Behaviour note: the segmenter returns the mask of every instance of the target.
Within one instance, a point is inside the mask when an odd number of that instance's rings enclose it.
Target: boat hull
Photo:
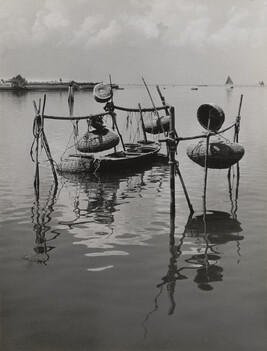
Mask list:
[[[140,150],[134,151],[133,152],[129,151],[121,151],[110,154],[99,158],[97,161],[99,165],[98,171],[117,171],[132,168],[137,168],[152,161],[156,158],[159,151],[160,151],[160,147],[157,143],[156,145],[142,145]]]
[[[59,163],[57,169],[61,173],[95,173],[114,172],[123,170],[128,169],[136,169],[140,168],[145,165],[147,165],[151,162],[156,159],[157,155],[160,150],[160,145],[156,143],[151,144],[126,144],[126,151],[119,151],[103,156],[97,158],[89,154],[79,154],[71,155]]]

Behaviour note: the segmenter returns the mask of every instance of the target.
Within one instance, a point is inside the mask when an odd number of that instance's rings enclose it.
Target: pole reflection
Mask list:
[[[58,190],[57,184],[53,183],[48,193],[48,196],[44,205],[45,206],[41,206],[39,196],[39,188],[35,193],[35,200],[31,209],[31,218],[33,225],[33,229],[36,235],[35,240],[35,245],[33,248],[34,254],[24,256],[24,258],[32,263],[42,264],[46,265],[50,257],[50,251],[56,247],[50,243],[57,238],[60,233],[55,230],[51,230],[51,226],[49,224],[52,219],[52,214],[54,210],[54,206],[56,202],[56,197]],[[52,236],[48,237],[48,234],[52,234]]]
[[[132,246],[144,246],[152,237],[151,231],[144,229],[143,224],[147,218],[144,212],[140,208],[132,214],[130,204],[140,198],[145,194],[146,198],[150,188],[159,193],[162,189],[162,183],[168,171],[168,166],[159,161],[146,168],[131,170],[124,172],[115,172],[108,174],[97,175],[91,174],[64,174],[63,178],[67,180],[64,190],[68,192],[68,196],[71,202],[73,216],[68,212],[65,218],[62,218],[59,224],[67,227],[75,239],[73,243],[87,246],[88,252],[84,255],[95,258],[90,260],[90,267],[87,268],[88,271],[99,271],[114,267],[116,260],[112,259],[107,262],[106,256],[114,256],[129,255],[127,247]],[[137,216],[140,212],[140,218]],[[132,216],[132,220],[128,219]]]
[[[237,164],[236,173],[234,169],[229,169],[228,176],[228,180],[230,203],[231,209],[230,213],[221,211],[203,209],[203,213],[199,215],[189,215],[188,219],[183,231],[179,236],[175,232],[175,211],[171,211],[170,220],[169,250],[170,256],[167,273],[162,279],[161,283],[156,286],[161,289],[155,303],[155,308],[147,314],[144,320],[141,324],[145,331],[145,338],[148,332],[146,325],[150,316],[158,310],[158,299],[165,285],[170,305],[168,312],[171,316],[175,311],[176,306],[175,295],[176,284],[185,280],[194,282],[198,288],[203,292],[208,292],[214,290],[218,283],[223,281],[223,246],[231,242],[236,243],[236,252],[238,257],[241,258],[240,247],[240,243],[245,237],[239,234],[242,232],[241,224],[237,219],[239,178],[240,174],[239,165]],[[235,198],[233,200],[233,193]]]

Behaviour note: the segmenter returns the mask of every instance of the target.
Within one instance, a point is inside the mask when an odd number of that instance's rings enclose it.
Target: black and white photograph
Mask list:
[[[267,0],[0,0],[0,351],[267,351],[267,32]]]

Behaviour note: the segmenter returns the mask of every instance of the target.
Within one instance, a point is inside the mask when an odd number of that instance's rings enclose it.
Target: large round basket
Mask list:
[[[111,87],[112,86],[101,83],[95,85],[93,91],[93,95],[96,101],[100,103],[105,103],[109,101],[112,97],[113,96],[113,92]]]
[[[163,133],[163,131],[164,129],[164,132],[169,131],[170,125],[170,116],[162,116],[164,117],[157,118],[157,117],[147,121],[144,124],[144,128],[147,133],[154,134]]]
[[[80,152],[84,152],[88,153],[93,152],[99,152],[107,150],[112,148],[118,145],[120,140],[118,135],[113,131],[109,129],[105,128],[101,128],[103,129],[93,130],[84,134],[84,135],[78,142],[77,148]]]
[[[78,155],[76,156],[70,156],[60,161],[57,166],[57,170],[62,173],[76,173],[89,172],[93,172],[94,170],[94,161],[93,157],[91,158],[79,157]]]
[[[218,136],[211,136],[209,142],[208,152],[207,159],[207,167],[215,169],[224,169],[230,167],[236,163],[241,160],[245,152],[244,148],[240,145],[221,138]],[[206,139],[202,139],[199,143],[189,146],[186,151],[189,158],[196,163],[205,168],[206,148]]]
[[[197,118],[200,124],[206,129],[208,129],[215,132],[219,130],[223,124],[225,119],[225,115],[222,109],[218,106],[213,103],[208,103],[210,104],[204,104],[199,107],[197,111]]]

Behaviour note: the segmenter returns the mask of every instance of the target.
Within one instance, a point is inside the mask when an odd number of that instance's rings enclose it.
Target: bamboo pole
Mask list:
[[[160,89],[158,85],[157,84],[156,88],[160,97],[161,101],[162,101],[162,105],[165,107],[167,106],[166,103],[164,96],[162,94]],[[165,109],[165,113],[167,117],[168,116],[170,115],[169,110],[170,109]],[[178,138],[178,134],[175,128],[175,137]]]
[[[49,145],[44,131],[44,126],[43,124],[42,133],[42,134],[44,146],[45,152],[46,150],[47,157],[50,163],[56,186],[58,185],[57,173],[56,172],[53,159],[51,153]],[[42,110],[41,118],[43,119],[44,112],[45,108],[46,100],[46,95],[44,95],[43,105]]]
[[[39,152],[39,136],[37,136],[36,141],[36,145],[35,162],[35,170],[34,183],[34,187],[37,200],[38,198],[39,200],[39,188],[40,184],[39,175],[39,158],[38,160]]]
[[[140,102],[138,105],[140,113],[140,117],[143,133],[145,142],[147,145],[147,137],[146,133],[145,128],[143,117],[141,106]]]
[[[112,111],[110,111],[110,114],[112,118],[114,125],[115,126],[119,136],[121,142],[123,147],[124,152],[125,151],[125,147],[123,139],[118,128],[118,126],[116,120],[116,114]]]
[[[139,112],[139,109],[137,108],[131,108],[125,107],[114,105],[113,104],[113,108],[121,111],[132,112]],[[155,111],[155,108],[157,111],[161,110],[165,110],[169,108],[171,106],[167,105],[165,106],[156,107],[148,108],[142,108],[142,112],[151,112]]]
[[[165,131],[161,122],[161,120],[157,109],[156,108],[150,92],[146,83],[143,77],[142,78],[143,81],[149,96],[153,107],[156,114],[161,128],[164,135],[165,135],[166,137],[167,133],[165,133]]]
[[[174,107],[170,107],[170,118],[171,116],[170,123],[170,134],[169,132],[170,137],[173,141],[174,142],[170,143],[169,149],[169,155],[170,175],[170,210],[171,216],[175,216],[175,163],[176,165],[175,158],[175,152],[176,148],[174,144],[175,128],[175,111]]]
[[[121,142],[123,146],[124,151],[125,149],[123,141],[122,136],[120,136],[120,135],[116,121],[116,114],[115,114],[113,115],[112,116],[112,129],[115,130],[115,128],[116,128],[119,134]],[[112,81],[111,74],[109,74],[109,82],[111,90],[111,106],[113,106],[113,96]],[[116,153],[117,149],[115,145],[114,149],[114,153]]]
[[[208,160],[209,144],[209,140],[210,136],[209,132],[210,124],[210,115],[209,115],[207,131],[206,146],[205,164],[204,183],[203,203],[203,205],[204,221],[204,225],[205,225],[206,207],[206,195],[207,183],[208,165]]]
[[[74,91],[73,84],[72,82],[69,86],[68,91],[68,100],[69,104],[73,103],[74,101]]]
[[[35,153],[35,170],[34,183],[34,187],[36,198],[38,201],[39,199],[39,189],[40,185],[39,172],[39,149],[40,129],[42,122],[39,120],[41,119],[40,114],[40,98],[39,101],[39,108],[37,108],[37,105],[35,101],[33,101],[33,105],[35,110],[35,117],[33,131],[34,136],[36,144]],[[34,160],[33,157],[32,160]]]
[[[113,98],[113,94],[112,81],[111,74],[109,74],[109,79],[111,91],[112,92],[111,97],[111,103],[113,106],[114,99]]]
[[[166,106],[166,102],[164,96],[162,94],[160,89],[158,85],[157,84],[156,88],[160,97],[161,101],[162,101],[162,105],[165,106]],[[166,109],[165,112],[168,117],[170,114],[168,109]]]
[[[55,116],[43,115],[44,120],[45,119],[62,120],[68,121],[73,120],[83,120],[94,119],[98,117],[102,117],[108,115],[109,113],[110,112],[106,112],[104,113],[103,113],[92,115],[72,117],[62,116]]]
[[[242,104],[243,98],[243,94],[241,94],[240,99],[239,107],[238,112],[238,114],[236,118],[236,124],[235,129],[234,142],[237,142],[238,144],[239,138],[239,132],[240,128],[241,114],[240,116]]]
[[[176,171],[178,175],[184,192],[188,206],[191,214],[195,213],[194,212],[194,210],[192,204],[191,204],[189,196],[183,179],[179,168],[179,166],[176,162]]]

